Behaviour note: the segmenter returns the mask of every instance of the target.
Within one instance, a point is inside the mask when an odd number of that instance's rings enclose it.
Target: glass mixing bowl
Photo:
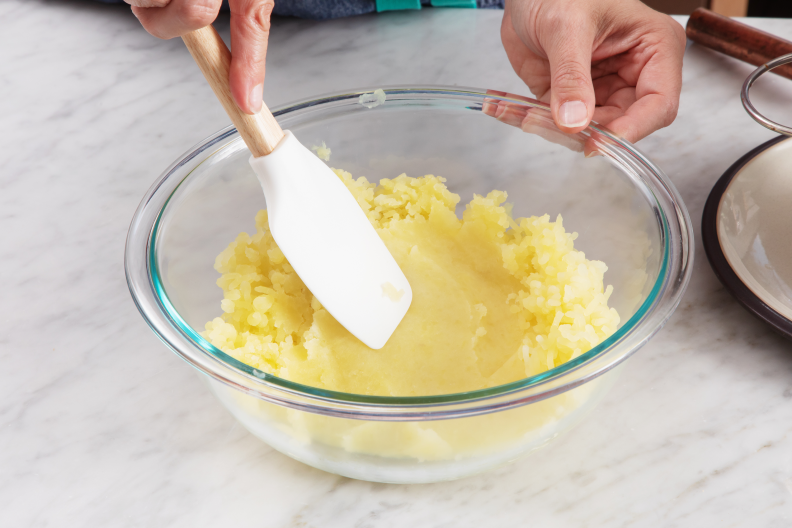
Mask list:
[[[397,483],[423,483],[459,478],[497,466],[543,446],[586,416],[613,383],[619,365],[661,328],[679,302],[691,272],[693,242],[689,216],[677,191],[665,175],[631,145],[593,124],[581,134],[568,135],[557,130],[544,103],[500,92],[433,86],[384,88],[386,100],[381,104],[365,90],[337,93],[280,107],[273,112],[284,129],[290,129],[306,146],[326,144],[332,149],[331,165],[373,181],[402,174],[444,176],[450,190],[462,196],[461,204],[494,189],[507,191],[516,216],[563,214],[566,230],[579,232],[575,247],[610,266],[604,281],[614,287],[609,303],[620,312],[622,324],[612,336],[583,355],[539,375],[497,387],[463,393],[421,397],[384,397],[334,392],[302,385],[258,371],[228,356],[199,336],[206,322],[219,315],[222,295],[213,266],[216,257],[241,231],[254,232],[254,215],[265,206],[264,196],[248,162],[249,152],[232,126],[201,142],[169,167],[146,194],[133,219],[128,236],[125,259],[128,284],[140,312],[161,341],[202,373],[216,397],[249,431],[279,451],[316,468],[357,479]]]

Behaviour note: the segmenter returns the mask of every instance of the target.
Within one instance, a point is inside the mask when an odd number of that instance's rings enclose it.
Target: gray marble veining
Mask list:
[[[480,476],[449,483],[415,486],[393,486],[353,481],[314,470],[273,451],[244,431],[212,398],[197,375],[159,343],[138,314],[127,292],[122,265],[126,228],[139,201],[154,178],[180,153],[228,123],[180,41],[160,42],[146,34],[126,8],[73,1],[8,0],[0,3],[0,292],[0,526],[263,526],[268,527],[555,526],[746,526],[783,527],[792,525],[792,346],[746,313],[717,283],[697,239],[695,272],[681,306],[663,331],[629,361],[616,387],[590,419],[542,453]],[[280,20],[273,25],[265,97],[270,106],[332,90],[383,84],[436,83],[486,87],[529,94],[510,68],[499,41],[499,12],[437,9],[323,22]],[[703,203],[717,177],[744,152],[773,136],[747,117],[738,101],[739,88],[750,67],[692,45],[686,55],[682,104],[678,121],[639,144],[679,187],[698,229]],[[792,84],[770,78],[755,89],[760,109],[792,108]],[[792,39],[792,20],[753,20],[757,26]],[[218,24],[227,36],[227,20]]]

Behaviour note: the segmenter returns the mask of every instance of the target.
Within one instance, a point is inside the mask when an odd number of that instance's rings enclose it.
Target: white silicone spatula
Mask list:
[[[228,83],[231,55],[225,44],[211,25],[183,36],[184,42],[251,152],[250,163],[259,179],[265,195],[270,229],[274,239],[295,271],[317,299],[339,323],[370,348],[379,349],[385,344],[408,310],[412,299],[411,288],[406,278],[351,193],[334,173],[288,131],[283,131],[266,106],[257,115],[248,115],[241,111],[232,98]]]

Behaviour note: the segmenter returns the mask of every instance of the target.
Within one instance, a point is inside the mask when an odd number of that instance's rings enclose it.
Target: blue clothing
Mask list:
[[[273,15],[319,20],[331,19],[376,12],[376,0],[275,0],[275,5],[273,11]]]
[[[319,20],[323,20],[372,13],[377,11],[377,0],[275,0],[275,5],[273,11],[273,15]],[[503,9],[505,0],[476,0],[477,7],[483,9]],[[105,3],[123,3],[123,0],[96,0]],[[420,4],[427,7],[431,6],[431,0],[420,0]],[[221,9],[228,10],[228,2],[224,0]]]
[[[287,16],[310,19],[321,20],[351,16],[375,12],[377,11],[377,0],[275,0],[274,15]],[[476,0],[477,7],[488,9],[503,9],[505,0]],[[420,4],[427,7],[431,6],[431,0],[420,0]]]

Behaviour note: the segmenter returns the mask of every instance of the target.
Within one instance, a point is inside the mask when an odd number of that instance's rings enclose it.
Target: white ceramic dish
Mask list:
[[[711,193],[704,211],[702,231],[706,251],[712,265],[722,282],[745,307],[785,335],[792,337],[792,138],[779,137],[762,145],[742,158],[726,172]]]

